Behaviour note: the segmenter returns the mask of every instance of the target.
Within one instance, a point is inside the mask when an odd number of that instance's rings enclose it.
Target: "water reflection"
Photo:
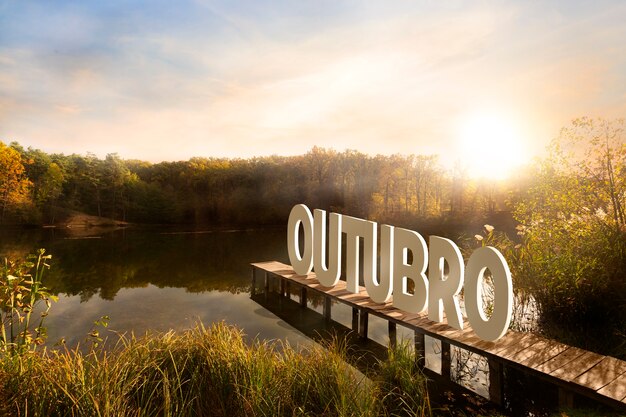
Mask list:
[[[62,337],[70,344],[83,341],[97,319],[104,315],[111,316],[110,327],[118,331],[142,333],[148,330],[166,331],[170,329],[178,330],[190,327],[199,319],[206,323],[222,320],[241,326],[250,337],[259,336],[267,339],[282,338],[296,344],[307,341],[303,335],[289,326],[280,326],[281,320],[270,313],[264,312],[249,298],[250,274],[249,262],[274,259],[285,262],[288,258],[285,242],[285,230],[279,229],[233,232],[184,233],[150,229],[126,229],[100,235],[80,238],[50,230],[3,232],[0,236],[0,256],[22,256],[40,247],[44,247],[53,255],[52,266],[44,282],[61,299],[53,305],[47,323],[50,345]]]
[[[69,295],[79,295],[82,301],[87,301],[97,294],[104,300],[113,300],[122,288],[132,288],[145,287],[151,284],[161,288],[169,287],[184,288],[189,292],[226,291],[236,294],[249,291],[249,262],[270,259],[285,261],[287,257],[283,230],[201,233],[175,233],[152,230],[130,229],[102,235],[97,238],[75,238],[49,232],[22,234],[15,241],[11,235],[0,238],[0,256],[19,250],[23,254],[43,246],[53,255],[53,266],[46,278],[47,286],[54,292]]]

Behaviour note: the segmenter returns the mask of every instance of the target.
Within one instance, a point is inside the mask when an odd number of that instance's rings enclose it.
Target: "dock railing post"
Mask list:
[[[360,337],[366,339],[368,336],[368,312],[364,310],[360,310],[360,315],[359,313],[360,318],[359,325],[359,333]]]
[[[425,368],[425,336],[422,332],[414,331],[415,359],[417,364],[419,368]]]
[[[451,377],[451,354],[450,349],[451,351],[450,345],[448,342],[441,340],[441,375],[449,381]]]
[[[573,392],[562,387],[558,387],[558,404],[560,410],[566,409],[570,409],[574,408],[574,397]]]
[[[504,381],[503,364],[491,358],[488,359],[489,371],[489,397],[490,401],[498,405],[504,405]]]
[[[323,316],[324,316],[326,322],[329,322],[331,319],[331,298],[328,296],[324,296]]]
[[[307,290],[305,286],[302,286],[300,289],[300,303],[301,307],[306,307],[307,305]]]
[[[388,328],[389,344],[390,348],[394,349],[397,345],[397,327],[395,322],[389,321],[388,322]]]

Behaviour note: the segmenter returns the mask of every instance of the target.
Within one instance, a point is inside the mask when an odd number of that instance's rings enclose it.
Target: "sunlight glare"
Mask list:
[[[525,148],[518,127],[509,119],[502,115],[494,113],[483,113],[470,115],[460,124],[459,141],[459,148],[462,165],[468,169],[468,174],[473,177],[501,180],[510,176],[516,168],[525,163],[527,158]]]

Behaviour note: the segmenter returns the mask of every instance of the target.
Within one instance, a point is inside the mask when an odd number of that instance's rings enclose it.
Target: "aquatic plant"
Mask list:
[[[50,267],[49,262],[51,255],[45,255],[45,249],[41,249],[35,254],[28,255],[25,260],[11,260],[5,259],[0,271],[0,353],[7,354],[14,354],[34,350],[46,340],[46,330],[43,324],[51,305],[51,301],[58,298],[50,293],[42,283],[44,272]]]

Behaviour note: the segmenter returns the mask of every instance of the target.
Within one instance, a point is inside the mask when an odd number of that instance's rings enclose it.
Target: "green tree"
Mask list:
[[[517,285],[525,287],[537,302],[544,332],[570,343],[616,355],[626,357],[626,259],[626,232],[623,209],[626,190],[626,151],[623,134],[623,121],[592,120],[584,118],[575,120],[571,126],[562,130],[560,136],[552,143],[550,156],[536,167],[533,184],[518,197],[515,213],[524,240],[516,257],[514,274],[517,278]]]
[[[38,205],[43,209],[48,208],[50,222],[54,224],[55,218],[57,201],[63,190],[63,185],[65,178],[63,171],[56,163],[51,162],[42,176],[38,185],[37,196],[36,196]]]

